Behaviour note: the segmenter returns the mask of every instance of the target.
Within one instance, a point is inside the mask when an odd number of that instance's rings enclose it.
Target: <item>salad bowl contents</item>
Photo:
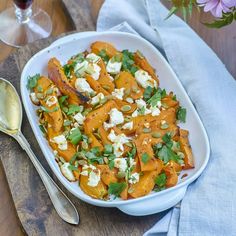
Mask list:
[[[194,160],[188,137],[189,131],[179,127],[179,122],[186,122],[186,109],[182,107],[174,92],[168,92],[159,86],[159,78],[150,63],[140,51],[118,50],[110,43],[102,41],[96,41],[91,44],[89,49],[71,57],[64,65],[55,57],[50,58],[47,64],[47,74],[32,74],[28,77],[27,84],[31,101],[37,108],[37,113],[40,129],[50,145],[63,176],[70,182],[78,182],[81,190],[91,198],[107,201],[116,198],[127,200],[143,197],[154,191],[158,192],[177,185],[179,176],[183,176],[182,171],[194,168]]]

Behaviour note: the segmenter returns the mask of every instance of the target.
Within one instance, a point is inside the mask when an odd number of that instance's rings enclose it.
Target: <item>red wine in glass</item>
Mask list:
[[[21,9],[24,10],[28,8],[32,4],[33,0],[14,0],[15,5]]]

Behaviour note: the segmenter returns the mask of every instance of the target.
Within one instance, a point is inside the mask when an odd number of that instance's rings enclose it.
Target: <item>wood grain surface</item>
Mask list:
[[[15,141],[1,134],[0,137],[1,157],[4,161],[7,172],[8,179],[17,179],[19,175],[23,176],[22,180],[9,184],[15,188],[13,195],[14,199],[18,199],[21,193],[27,200],[18,201],[17,206],[18,211],[23,219],[31,219],[31,222],[24,222],[24,225],[28,225],[27,232],[33,235],[39,235],[36,229],[41,229],[41,235],[97,235],[98,233],[102,235],[139,235],[153,224],[160,217],[156,216],[142,217],[136,218],[127,216],[115,209],[105,209],[91,206],[71,198],[76,204],[81,214],[82,221],[80,227],[70,227],[60,220],[53,209],[42,184],[34,169],[27,159],[26,155],[19,147]],[[104,0],[77,0],[77,5],[79,2],[79,8],[75,9],[76,2],[73,0],[64,0],[64,4],[68,6],[72,4],[72,14],[79,16],[75,20],[74,25],[60,0],[52,0],[48,1],[38,0],[34,0],[35,4],[47,11],[52,18],[53,24],[53,36],[75,29],[76,24],[79,31],[94,29],[98,10]],[[236,24],[227,27],[220,30],[213,30],[205,28],[200,22],[200,16],[204,21],[210,19],[209,15],[204,15],[194,12],[193,17],[189,23],[194,29],[208,44],[218,55],[232,74],[236,78],[236,43]],[[10,192],[1,165],[0,166],[0,235],[22,235],[23,231],[17,216]],[[16,60],[21,57],[19,65],[21,68],[29,57],[41,48],[50,43],[52,39],[42,41],[18,51],[17,54],[7,59],[4,64],[0,66],[0,71],[10,79],[19,90],[19,70],[17,69]],[[28,123],[24,118],[23,127],[23,131],[26,136],[45,167],[49,170],[38,147]],[[0,61],[4,60],[14,49],[5,45],[0,42]],[[12,4],[9,0],[0,0],[0,11],[4,10]],[[107,222],[110,226],[104,228],[103,222]],[[13,161],[15,165],[15,169],[11,166]],[[18,170],[17,166],[25,167]]]

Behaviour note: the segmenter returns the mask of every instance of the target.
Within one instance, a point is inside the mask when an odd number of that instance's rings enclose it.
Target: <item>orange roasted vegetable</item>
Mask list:
[[[85,102],[87,102],[89,99],[81,93],[74,89],[70,84],[67,78],[64,73],[64,71],[60,63],[56,58],[53,58],[49,60],[48,65],[48,73],[49,77],[56,85],[61,92],[63,94],[68,96],[69,98],[69,102],[73,104],[79,104]]]
[[[192,151],[190,146],[188,138],[189,132],[186,130],[180,129],[180,138],[179,138],[181,150],[184,154],[184,169],[189,169],[194,168],[194,164]]]
[[[103,49],[105,52],[110,58],[116,55],[118,52],[114,47],[112,44],[106,42],[98,41],[91,44],[91,51],[96,54],[99,54]]]
[[[166,181],[166,186],[167,188],[172,187],[176,185],[178,181],[178,176],[176,172],[174,167],[170,165],[168,165],[163,168],[163,169],[165,173],[167,178]]]
[[[111,170],[108,165],[98,165],[97,168],[100,169],[101,173],[101,178],[104,184],[108,185],[107,186],[111,183],[115,183],[118,182],[118,178],[116,177],[117,171],[114,167],[112,170]]]

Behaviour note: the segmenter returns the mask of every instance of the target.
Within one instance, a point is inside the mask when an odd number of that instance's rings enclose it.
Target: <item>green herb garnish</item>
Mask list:
[[[144,92],[143,96],[145,101],[148,101],[151,97],[153,92],[153,88],[151,86],[147,86],[147,87]]]
[[[82,135],[80,130],[78,129],[80,128],[74,128],[76,129],[72,129],[70,132],[70,136],[69,134],[68,138],[72,144],[77,145],[82,139]]]
[[[97,55],[101,57],[103,61],[107,63],[109,61],[109,57],[106,52],[107,51],[103,49],[98,53],[99,54]]]
[[[165,173],[161,173],[161,174],[157,176],[155,180],[155,184],[156,184],[158,188],[157,187],[157,191],[163,190],[165,187],[167,179],[167,177]]]
[[[33,76],[28,76],[27,81],[27,89],[31,90],[37,86],[38,81],[40,77],[40,74],[36,74]]]
[[[111,183],[109,184],[108,193],[109,194],[116,195],[114,196],[119,197],[122,192],[127,186],[128,185],[124,182],[120,182],[122,183]]]
[[[178,120],[185,123],[186,121],[186,112],[187,114],[186,108],[180,107],[179,107],[177,111],[176,116],[177,120]]]
[[[145,164],[149,161],[150,157],[149,156],[146,152],[142,154],[141,159],[144,164]]]

